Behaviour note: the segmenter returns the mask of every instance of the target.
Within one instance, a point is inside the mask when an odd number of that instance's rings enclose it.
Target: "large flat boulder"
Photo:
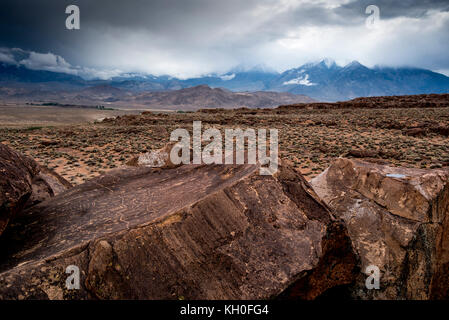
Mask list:
[[[353,244],[361,260],[361,271],[364,272],[368,266],[373,265],[381,269],[380,289],[367,290],[363,281],[368,276],[362,273],[352,292],[353,297],[365,299],[449,299],[449,289],[449,175],[449,171],[401,168],[348,159],[337,159],[330,167],[311,181],[311,185],[324,202],[334,209],[336,215],[344,220]]]
[[[0,240],[0,299],[199,299],[265,299],[275,297],[313,299],[324,294],[330,289],[351,284],[358,273],[358,263],[345,227],[318,198],[306,181],[288,166],[282,164],[276,176],[261,176],[257,165],[187,165],[168,169],[137,167],[120,168],[64,192],[25,211]],[[81,275],[80,289],[66,289],[66,268],[70,265],[78,266]]]

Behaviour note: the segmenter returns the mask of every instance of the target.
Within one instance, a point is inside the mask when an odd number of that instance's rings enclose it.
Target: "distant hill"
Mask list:
[[[47,91],[43,90],[0,88],[0,95],[2,99],[16,102],[39,103],[39,104],[51,102],[62,104],[103,106],[121,108],[155,109],[168,110],[195,110],[205,108],[223,108],[227,109],[244,107],[251,108],[272,108],[284,104],[306,103],[316,101],[306,96],[288,93],[270,92],[263,91],[255,92],[233,92],[225,89],[211,88],[206,84],[178,90],[134,92],[121,89],[106,84],[75,90]]]
[[[411,108],[449,108],[449,94],[423,94],[421,95],[387,96],[366,97],[353,99],[353,100],[337,102],[332,103],[328,102],[319,102],[284,105],[279,106],[277,110],[284,110],[282,111],[300,109],[372,109]]]
[[[262,91],[252,92],[234,92],[219,88],[211,88],[206,85],[200,85],[198,86],[173,91],[155,92],[147,92],[130,97],[130,101],[135,102],[132,104],[139,105],[144,104],[158,109],[189,110],[208,108],[220,108],[229,109],[245,107],[250,108],[271,108],[276,107],[288,101],[297,101],[294,103],[301,103],[312,102],[315,100],[303,95],[296,95],[289,93],[267,92]]]

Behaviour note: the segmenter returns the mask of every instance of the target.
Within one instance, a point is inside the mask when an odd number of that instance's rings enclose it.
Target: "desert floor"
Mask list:
[[[3,106],[0,110],[0,142],[7,144],[53,169],[75,185],[104,172],[122,165],[138,154],[163,147],[169,140],[171,131],[179,127],[191,130],[193,120],[201,120],[203,130],[212,127],[222,130],[229,128],[275,128],[279,130],[280,153],[282,158],[288,158],[308,180],[320,173],[337,157],[361,157],[408,167],[435,168],[449,165],[449,138],[446,133],[428,129],[449,126],[449,108],[348,109],[298,110],[247,110],[177,113],[167,113],[145,112],[139,116],[137,111],[108,111],[81,109],[30,107],[14,108]]]

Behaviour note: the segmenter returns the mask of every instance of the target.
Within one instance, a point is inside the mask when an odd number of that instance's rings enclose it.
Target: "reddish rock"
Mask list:
[[[33,178],[39,171],[39,167],[34,160],[15,151],[5,145],[0,143],[0,235],[3,233],[11,218],[19,212],[24,206],[31,194],[32,190],[32,182]]]
[[[369,150],[364,150],[352,149],[348,152],[347,156],[349,156],[357,158],[374,158],[378,156],[378,152],[377,151]]]
[[[25,208],[29,207],[46,200],[72,187],[72,184],[52,170],[43,166],[39,166],[40,172],[33,178],[32,183],[32,193],[25,206]]]
[[[42,139],[40,143],[44,146],[51,146],[58,145],[59,143],[59,141],[47,139]]]
[[[431,128],[432,131],[444,136],[449,136],[449,126],[438,126]]]
[[[0,241],[0,299],[32,298],[47,299],[180,299],[266,299],[275,297],[312,299],[326,293],[329,289],[351,284],[358,273],[358,263],[345,227],[318,198],[306,181],[287,165],[281,165],[276,176],[261,176],[257,165],[186,165],[175,168],[158,169],[143,167],[129,167],[115,170],[62,193],[27,210]],[[81,273],[80,290],[67,290],[65,284],[67,276],[64,272],[68,265],[77,265]],[[18,234],[27,236],[26,240],[18,241]]]
[[[345,222],[354,247],[361,258],[363,272],[369,264],[379,267],[381,274],[380,290],[368,290],[364,285],[365,274],[361,274],[352,291],[352,297],[366,299],[449,299],[449,283],[447,274],[449,269],[449,171],[399,168],[347,159],[338,159],[320,175],[311,180],[311,184],[317,193]]]
[[[403,134],[410,136],[417,137],[424,136],[428,133],[427,132],[425,129],[421,128],[412,128],[403,131]]]
[[[170,158],[170,154],[172,149],[176,143],[174,142],[168,144],[160,149],[147,152],[138,156],[134,157],[127,162],[126,165],[131,166],[138,166],[158,168],[174,168],[178,166],[172,163]]]
[[[13,150],[4,144],[0,144],[0,234],[2,234],[11,219],[24,208],[43,201],[71,187],[72,185],[53,171],[37,164],[34,160],[19,153]]]

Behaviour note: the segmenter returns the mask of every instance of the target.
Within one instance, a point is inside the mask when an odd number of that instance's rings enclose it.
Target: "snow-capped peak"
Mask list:
[[[325,58],[321,60],[321,63],[325,63],[323,64],[326,65],[327,68],[331,68],[332,66],[336,65],[335,61],[333,59],[329,58]]]
[[[322,59],[317,61],[304,64],[301,68],[307,68],[320,67],[324,67],[328,69],[332,68],[337,65],[336,64],[336,63],[333,59],[329,58],[324,58]]]
[[[364,65],[363,65],[359,62],[355,60],[351,62],[344,67],[345,68],[350,68],[365,67]]]

